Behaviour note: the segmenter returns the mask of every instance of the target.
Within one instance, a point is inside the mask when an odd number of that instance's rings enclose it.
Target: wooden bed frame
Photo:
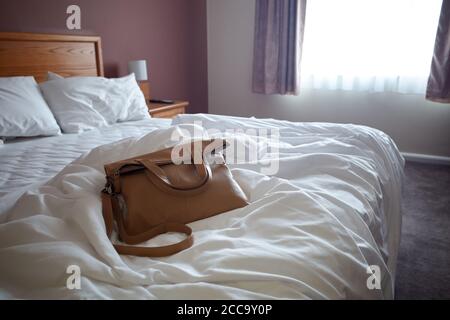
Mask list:
[[[47,81],[47,71],[55,72],[63,76],[104,76],[101,43],[101,38],[97,36],[62,35],[30,33],[22,33],[0,32],[0,77],[23,76],[34,76],[37,82]]]

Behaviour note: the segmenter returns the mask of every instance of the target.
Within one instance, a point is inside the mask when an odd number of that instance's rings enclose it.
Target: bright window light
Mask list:
[[[430,69],[442,0],[308,0],[307,6],[302,65],[302,86],[306,88],[340,90],[371,91],[375,92],[386,91],[421,94],[425,92]]]

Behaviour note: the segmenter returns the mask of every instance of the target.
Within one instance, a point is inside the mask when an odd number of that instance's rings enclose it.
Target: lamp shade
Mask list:
[[[144,81],[148,79],[147,71],[147,67],[146,60],[135,60],[137,61],[132,61],[128,62],[128,67],[129,73],[134,73],[137,81]]]

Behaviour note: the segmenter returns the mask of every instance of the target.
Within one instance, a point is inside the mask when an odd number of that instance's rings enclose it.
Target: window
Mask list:
[[[302,87],[320,89],[380,92],[384,91],[419,94],[424,94],[430,70],[437,27],[442,0],[309,0],[307,5],[301,74]]]

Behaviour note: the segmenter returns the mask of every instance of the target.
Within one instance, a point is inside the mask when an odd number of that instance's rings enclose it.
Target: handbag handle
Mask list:
[[[114,192],[119,193],[121,192],[120,176],[122,169],[128,166],[139,165],[143,165],[148,171],[146,171],[147,176],[154,184],[166,191],[173,192],[181,191],[188,192],[200,192],[202,188],[211,178],[211,170],[209,165],[205,160],[202,152],[202,164],[195,164],[194,156],[191,152],[191,159],[201,180],[197,183],[189,186],[180,186],[172,183],[164,172],[159,166],[167,164],[172,164],[173,162],[170,156],[165,156],[156,160],[146,159],[137,159],[135,158],[122,161],[119,167],[112,168],[108,168],[105,166],[108,181],[110,186],[113,186]],[[228,145],[225,139],[218,139],[222,142],[221,149],[225,149]],[[204,143],[213,141],[214,140],[202,141]],[[203,149],[206,147],[203,144]],[[149,172],[152,174],[147,174]]]
[[[164,171],[160,166],[174,163],[170,160],[162,161],[154,161],[147,159],[136,159],[136,163],[137,162],[142,165],[150,172],[161,182],[166,186],[177,191],[190,191],[201,188],[203,186],[211,179],[211,175],[209,165],[204,161],[200,164],[194,164],[197,173],[200,178],[198,182],[188,186],[180,186],[172,183],[166,175]],[[157,183],[150,175],[149,177],[152,181]]]
[[[134,244],[143,242],[151,239],[161,234],[169,232],[177,232],[186,234],[187,237],[183,240],[177,243],[171,245],[156,247],[127,246],[123,245],[113,245],[116,250],[119,254],[130,255],[145,257],[163,257],[172,255],[193,246],[193,240],[192,229],[186,225],[177,223],[165,223],[157,226],[140,234],[131,236],[126,233],[123,223],[121,212],[115,216],[117,216],[117,221],[120,236],[128,243]],[[114,223],[114,220],[112,196],[102,191],[102,197],[103,217],[105,222],[106,232],[109,239],[111,235]]]

